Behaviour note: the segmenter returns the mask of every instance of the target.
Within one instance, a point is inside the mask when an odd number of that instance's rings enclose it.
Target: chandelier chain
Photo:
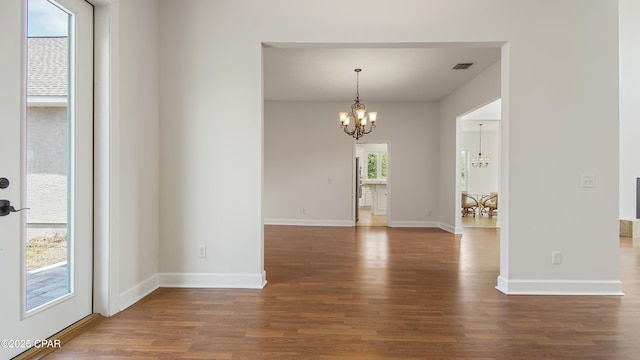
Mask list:
[[[360,100],[359,99],[359,71],[356,71],[357,77],[357,82],[356,97],[356,101]]]

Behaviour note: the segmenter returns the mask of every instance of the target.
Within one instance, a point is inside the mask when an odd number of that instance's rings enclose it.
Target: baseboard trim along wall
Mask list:
[[[262,289],[266,284],[266,272],[254,274],[231,274],[209,273],[163,273],[159,274],[159,287],[175,287],[198,288],[233,288]]]
[[[118,300],[118,311],[122,311],[139,301],[157,289],[162,287],[201,288],[236,288],[259,289],[263,288],[267,283],[265,270],[260,274],[221,274],[177,273],[165,273],[157,274],[132,287],[119,295]]]
[[[353,226],[353,222],[348,220],[323,220],[301,219],[265,219],[264,222],[265,225],[278,225],[301,226],[330,226],[345,227],[349,227]]]
[[[389,227],[403,227],[424,228],[428,228],[439,227],[439,223],[435,221],[390,221],[388,224]]]
[[[157,274],[156,274],[134,286],[122,293],[118,297],[118,311],[121,311],[129,307],[149,294],[159,288],[159,278]]]
[[[497,290],[508,295],[594,295],[601,296],[605,295],[614,296],[623,296],[621,281],[581,280],[508,280],[499,276],[498,281]]]
[[[442,222],[439,222],[438,225],[439,228],[453,234],[462,234],[462,228],[460,227],[456,227],[452,225],[447,224]]]

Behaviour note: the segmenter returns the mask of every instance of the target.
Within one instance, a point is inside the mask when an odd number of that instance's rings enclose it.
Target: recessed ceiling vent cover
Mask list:
[[[458,63],[451,69],[456,70],[465,70],[472,66],[474,64],[472,63]]]

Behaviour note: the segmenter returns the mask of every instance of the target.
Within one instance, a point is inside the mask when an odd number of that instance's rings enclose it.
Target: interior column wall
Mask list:
[[[109,317],[130,305],[158,287],[159,241],[159,91],[158,53],[159,45],[159,4],[157,0],[124,1],[116,0],[95,0],[95,61],[95,174],[94,197],[95,204],[94,253],[94,311]]]

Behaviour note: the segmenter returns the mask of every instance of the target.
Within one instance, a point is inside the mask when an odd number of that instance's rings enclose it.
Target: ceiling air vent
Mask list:
[[[472,66],[474,64],[472,63],[458,63],[451,69],[456,70],[465,70]]]

